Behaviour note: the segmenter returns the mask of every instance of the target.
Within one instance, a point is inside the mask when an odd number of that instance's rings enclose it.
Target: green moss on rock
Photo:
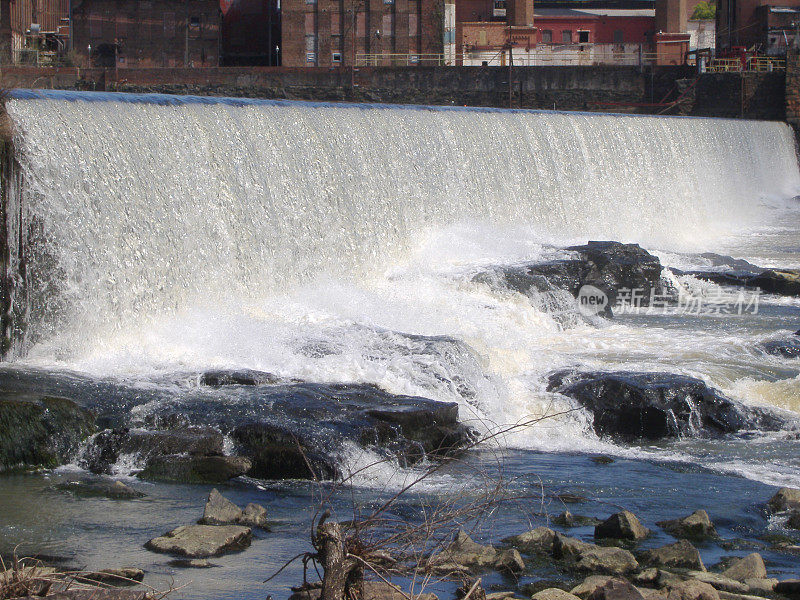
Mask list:
[[[14,469],[42,467],[51,468],[67,462],[77,451],[82,441],[95,431],[94,415],[69,399],[56,397],[0,397],[0,472]]]

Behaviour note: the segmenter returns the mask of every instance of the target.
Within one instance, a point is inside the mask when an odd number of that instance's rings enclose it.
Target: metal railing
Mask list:
[[[706,66],[706,71],[711,72],[769,72],[782,70],[786,70],[786,63],[785,59],[766,57],[751,57],[744,60],[737,58],[714,58],[709,60]]]
[[[454,55],[442,54],[390,54],[374,53],[372,54],[356,54],[356,66],[364,67],[375,66],[452,66],[456,64],[456,59]]]

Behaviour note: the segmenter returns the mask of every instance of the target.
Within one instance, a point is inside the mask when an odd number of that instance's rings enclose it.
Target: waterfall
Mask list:
[[[26,265],[26,304],[26,323],[16,334],[25,340],[18,352],[73,331],[88,341],[96,331],[135,326],[155,317],[202,306],[212,311],[235,300],[271,297],[320,277],[357,279],[380,273],[398,261],[425,235],[463,222],[490,227],[523,226],[541,242],[612,239],[668,248],[692,248],[758,221],[762,200],[795,194],[800,182],[792,132],[783,123],[469,108],[359,105],[19,90],[4,105],[14,124],[14,150],[20,189],[4,190],[5,214],[11,230],[25,232],[21,255],[11,247],[7,271]],[[5,173],[4,186],[12,185],[13,175]]]

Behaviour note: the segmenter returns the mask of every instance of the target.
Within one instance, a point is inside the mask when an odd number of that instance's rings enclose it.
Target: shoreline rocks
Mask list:
[[[706,538],[717,537],[717,532],[706,511],[702,510],[697,510],[689,516],[677,519],[661,521],[655,523],[667,532],[675,537],[693,539],[697,540]]]
[[[622,511],[613,515],[595,527],[594,538],[605,538],[622,539],[638,541],[647,537],[650,535],[650,531],[641,524],[636,516],[629,511]]]
[[[244,510],[226,498],[215,488],[210,493],[204,508],[203,517],[199,520],[199,524],[210,525],[223,525],[236,524],[254,528],[268,529],[267,512],[265,508],[257,504],[249,503]]]

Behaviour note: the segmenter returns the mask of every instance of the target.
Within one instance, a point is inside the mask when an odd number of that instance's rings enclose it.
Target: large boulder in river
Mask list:
[[[648,304],[652,290],[660,290],[660,279],[662,268],[659,259],[636,244],[624,244],[613,241],[591,241],[586,245],[565,248],[574,257],[531,264],[520,267],[508,267],[477,275],[474,280],[486,283],[498,283],[507,288],[526,294],[532,291],[548,293],[557,290],[564,290],[576,297],[584,285],[596,287],[607,295],[610,306],[615,303],[618,293],[622,290],[637,290],[637,296],[642,299],[641,305]]]
[[[564,560],[569,566],[578,570],[588,571],[596,573],[617,574],[622,574],[635,571],[639,566],[633,554],[622,548],[600,546],[565,536],[557,534],[553,546],[553,554],[555,558]]]
[[[748,280],[747,285],[750,287],[756,287],[760,288],[762,292],[781,295],[789,295],[796,296],[800,295],[800,270],[786,270],[770,269]]]
[[[767,340],[758,344],[758,348],[768,354],[785,358],[796,358],[800,357],[800,336],[796,336],[787,339]]]
[[[338,476],[338,464],[345,439],[399,461],[401,465],[411,465],[427,457],[435,458],[457,452],[472,441],[475,432],[458,421],[458,407],[456,403],[439,402],[419,397],[393,395],[367,384],[346,385],[293,384],[266,389],[263,403],[257,409],[269,419],[237,425],[231,433],[240,453],[253,461],[251,476],[267,479],[298,478],[332,479]]]
[[[93,413],[82,408],[70,399],[57,397],[40,396],[11,395],[6,397],[0,397],[0,472],[11,469],[20,468],[43,467],[52,468],[68,462],[75,456],[81,444],[95,430],[95,418]]]
[[[696,434],[701,431],[713,434],[725,434],[753,428],[775,430],[784,424],[785,420],[770,411],[745,406],[728,398],[701,380],[683,375],[657,372],[585,372],[566,370],[550,374],[547,391],[557,392],[574,399],[594,414],[593,426],[596,433],[630,440],[671,438]]]
[[[745,557],[735,560],[727,569],[722,572],[722,576],[738,581],[743,582],[748,579],[763,579],[767,577],[767,571],[763,559],[759,553],[751,553]]]
[[[218,526],[204,525],[190,525],[179,527],[167,533],[163,536],[152,539],[146,543],[145,547],[151,551],[170,554],[192,558],[206,558],[244,549],[250,545],[252,537],[251,528],[235,525]]]
[[[553,544],[556,534],[552,529],[545,527],[538,527],[530,531],[503,539],[502,541],[513,546],[523,553],[530,554],[551,554],[553,549]]]

